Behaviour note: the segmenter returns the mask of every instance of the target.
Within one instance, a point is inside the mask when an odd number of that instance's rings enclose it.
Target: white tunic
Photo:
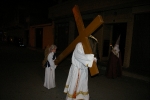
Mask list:
[[[94,58],[94,55],[92,54],[84,54],[84,52],[83,47],[81,42],[80,42],[77,44],[72,56],[72,64],[70,68],[68,77],[64,91],[64,92],[68,94],[67,95],[66,100],[79,100],[77,99],[89,100],[88,85],[88,67],[92,67],[93,62]],[[75,90],[76,92],[76,98],[72,98],[72,96],[74,93]]]
[[[45,74],[44,87],[48,88],[48,89],[56,87],[55,86],[55,70],[56,66],[54,62],[53,57],[54,53],[52,51],[51,54],[50,52],[48,56],[48,60],[50,63],[50,67],[47,66],[45,69]],[[56,58],[55,57],[55,59],[56,59]]]

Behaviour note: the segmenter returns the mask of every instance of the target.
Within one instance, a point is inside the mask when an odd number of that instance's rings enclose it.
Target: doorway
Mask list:
[[[56,50],[61,51],[63,51],[68,45],[69,30],[69,23],[65,22],[67,23],[57,23],[55,27],[55,42],[53,42],[57,45],[58,49]]]
[[[148,13],[143,13],[135,14],[134,17],[134,22],[133,33],[132,40],[131,57],[130,64],[131,68],[135,70],[136,68],[136,71],[138,74],[149,75],[150,69],[150,55],[149,57],[150,53],[150,12],[146,12]]]
[[[36,28],[36,32],[35,30],[36,36],[36,48],[42,48],[43,40],[43,28]]]

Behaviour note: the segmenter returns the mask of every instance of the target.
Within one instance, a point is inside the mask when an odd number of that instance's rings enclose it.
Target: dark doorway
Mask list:
[[[29,30],[26,30],[25,33],[26,43],[25,43],[27,47],[29,43]]]
[[[42,43],[43,39],[43,28],[36,28],[36,48],[42,48],[42,45],[43,41]]]
[[[110,40],[103,40],[103,51],[102,56],[104,57],[108,57],[109,53],[107,52],[109,52]]]
[[[150,55],[149,57],[150,53],[150,12],[148,13],[143,13],[135,14],[134,19],[133,35],[132,38],[131,58],[130,65],[133,70],[134,71],[135,71],[139,74],[141,74],[146,75],[146,74],[150,76]]]
[[[114,46],[120,34],[119,50],[120,48],[121,53],[122,63],[124,61],[124,57],[125,47],[126,33],[127,27],[127,23],[115,23],[117,24],[113,24],[113,28],[112,39],[112,45]]]
[[[56,24],[55,28],[56,26],[55,31],[55,44],[56,44],[58,48],[57,47],[57,51],[63,51],[68,45],[69,29],[69,24],[67,23],[60,23]]]

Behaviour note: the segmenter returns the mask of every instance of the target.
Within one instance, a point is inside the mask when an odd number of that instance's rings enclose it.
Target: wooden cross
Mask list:
[[[76,23],[78,29],[79,35],[64,51],[59,55],[55,61],[56,66],[57,65],[67,56],[73,51],[77,43],[80,42],[82,43],[85,54],[92,54],[92,50],[90,46],[89,39],[88,41],[88,36],[92,34],[103,22],[102,18],[99,14],[85,29],[83,22],[79,9],[77,5],[76,4],[73,8],[73,11]],[[89,67],[90,71],[91,76],[93,76],[99,73],[96,63],[97,62],[93,62],[93,64],[91,68],[90,69]]]

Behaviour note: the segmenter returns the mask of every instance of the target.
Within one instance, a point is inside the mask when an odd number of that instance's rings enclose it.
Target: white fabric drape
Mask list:
[[[52,51],[50,54],[49,52],[48,58],[49,64],[50,62],[50,67],[47,66],[45,69],[45,74],[44,87],[45,87],[49,89],[54,88],[56,86],[55,83],[55,72],[56,66],[53,59],[52,59],[54,54]],[[55,57],[55,59],[56,59],[56,58]]]
[[[72,56],[72,64],[70,68],[66,84],[64,91],[64,92],[68,94],[67,95],[66,100],[79,100],[77,99],[89,100],[88,85],[88,67],[92,67],[93,62],[94,58],[94,55],[92,54],[85,54],[83,48],[83,47],[81,42],[80,42],[77,44]],[[75,90],[76,92],[76,98],[72,98],[72,96],[74,93]]]

